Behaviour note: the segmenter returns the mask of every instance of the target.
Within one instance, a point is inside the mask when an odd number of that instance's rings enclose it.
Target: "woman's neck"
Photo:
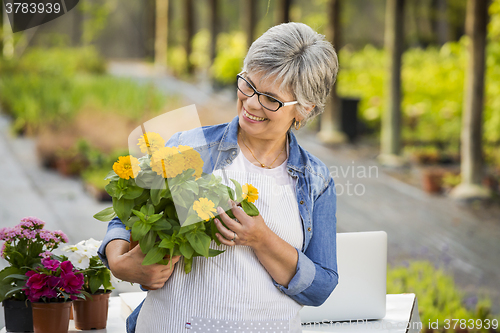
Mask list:
[[[286,134],[281,137],[274,139],[261,139],[247,135],[241,128],[239,128],[238,139],[239,146],[247,159],[257,165],[262,166],[263,163],[267,167],[273,168],[282,164],[287,159],[287,150],[286,148],[287,138]]]

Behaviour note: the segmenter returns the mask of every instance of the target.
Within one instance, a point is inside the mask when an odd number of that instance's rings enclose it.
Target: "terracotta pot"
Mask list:
[[[443,174],[442,170],[428,169],[423,174],[422,183],[423,181],[423,188],[426,192],[431,193],[437,193],[441,192]]]
[[[70,313],[72,302],[64,302],[42,303],[36,302],[32,303],[33,315],[33,325],[35,333],[68,333],[69,327]]]
[[[31,302],[27,301],[11,300],[4,300],[2,303],[4,308],[6,332],[33,332],[33,320],[32,313]]]
[[[110,292],[106,293],[96,294],[91,295],[92,299],[89,298],[85,300],[77,299],[73,304],[75,327],[81,330],[105,329],[107,323]]]

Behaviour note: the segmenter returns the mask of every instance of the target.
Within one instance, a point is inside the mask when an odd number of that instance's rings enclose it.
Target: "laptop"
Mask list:
[[[339,281],[336,287],[325,303],[318,307],[304,306],[300,312],[302,323],[358,320],[381,319],[386,315],[386,280],[387,258],[387,234],[383,231],[369,232],[337,233],[337,258]]]

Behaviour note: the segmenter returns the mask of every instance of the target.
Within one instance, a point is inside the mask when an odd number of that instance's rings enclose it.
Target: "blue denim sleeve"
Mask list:
[[[295,275],[286,288],[272,280],[277,288],[300,304],[311,306],[318,306],[324,303],[337,285],[338,281],[336,250],[336,196],[334,183],[331,177],[330,182],[326,189],[315,201],[313,205],[313,236],[305,252],[298,251],[298,261]]]
[[[98,255],[104,264],[109,268],[109,266],[105,252],[107,244],[113,240],[118,239],[122,239],[130,242],[130,231],[125,229],[125,226],[118,217],[116,217],[109,222],[106,234],[98,250]]]

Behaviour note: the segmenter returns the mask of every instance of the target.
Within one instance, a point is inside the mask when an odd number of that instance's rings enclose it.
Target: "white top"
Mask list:
[[[138,318],[136,333],[169,332],[202,332],[206,333],[215,332],[284,332],[301,332],[299,310],[303,307],[274,286],[272,278],[249,246],[218,246],[213,241],[210,248],[227,251],[214,258],[194,257],[193,268],[189,274],[184,274],[182,257],[171,276],[163,288],[149,292]],[[271,230],[294,247],[301,250],[303,243],[303,232],[293,182],[286,169],[286,162],[274,169],[265,169],[252,165],[241,152],[226,170],[215,170],[214,174],[222,177],[223,183],[233,188],[233,184],[227,178],[235,179],[242,185],[249,182],[259,190],[259,199],[254,203]]]

